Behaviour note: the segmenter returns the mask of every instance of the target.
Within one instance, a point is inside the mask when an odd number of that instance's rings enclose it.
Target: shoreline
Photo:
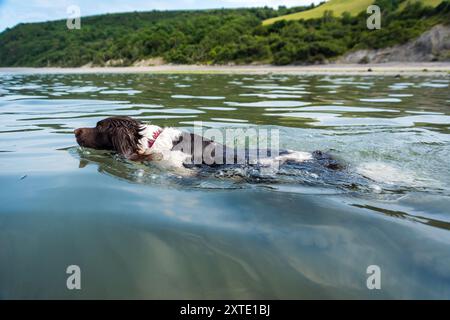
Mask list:
[[[23,74],[67,74],[71,73],[78,74],[101,73],[119,73],[123,74],[130,73],[169,74],[184,74],[253,74],[257,75],[270,74],[313,75],[343,74],[348,75],[428,75],[442,76],[450,75],[450,62],[405,63],[393,62],[395,63],[369,64],[332,64],[300,66],[248,65],[222,66],[220,65],[173,65],[169,64],[156,66],[104,67],[86,67],[66,68],[50,67],[38,68],[24,67],[0,68],[0,73]]]

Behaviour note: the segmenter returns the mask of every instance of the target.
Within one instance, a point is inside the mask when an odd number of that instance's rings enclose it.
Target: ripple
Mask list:
[[[105,91],[100,91],[100,94],[120,94],[133,95],[143,92],[139,90],[103,90]]]
[[[258,102],[223,102],[226,104],[231,106],[252,107],[296,107],[303,106],[311,104],[312,103],[307,102],[295,101],[260,101]]]
[[[302,90],[271,90],[267,92],[273,94],[306,94],[311,94],[311,92]]]
[[[373,108],[365,107],[356,107],[342,106],[338,106],[332,105],[334,106],[315,106],[296,108],[268,108],[264,110],[269,111],[329,111],[352,112],[393,112],[397,113],[401,111],[398,110],[388,109]]]
[[[397,103],[402,101],[401,99],[395,98],[361,98],[363,99],[358,99],[362,102],[366,102],[383,103]]]
[[[401,98],[402,97],[412,97],[415,95],[411,94],[389,94],[389,97]]]
[[[140,114],[139,119],[175,119],[182,118],[180,119],[189,118],[195,118],[198,116],[196,115],[182,115],[178,116],[172,115],[153,115],[145,116],[141,115]]]
[[[7,89],[14,90],[35,90],[40,89],[43,87],[40,85],[33,84],[30,84],[26,85],[19,85],[7,87]]]
[[[194,99],[211,100],[222,100],[226,98],[222,96],[201,96],[183,95],[172,95],[171,98],[178,99]]]
[[[198,127],[222,128],[245,127],[252,126],[254,126],[253,124],[245,123],[234,123],[219,121],[181,121],[180,124]]]
[[[342,87],[342,85],[317,85],[316,88],[320,88],[333,89],[337,89]]]
[[[327,124],[329,120],[332,120],[340,116],[338,115],[340,114],[321,113],[303,112],[291,112],[287,113],[267,113],[263,115],[268,116],[282,117],[299,118],[305,118],[314,120],[320,122],[320,124]]]
[[[450,124],[450,116],[446,115],[425,114],[423,115],[409,116],[392,119],[399,123],[403,125],[407,125],[412,126],[419,123],[436,124]]]
[[[266,85],[252,85],[250,86],[243,86],[243,88],[253,89],[272,90],[289,90],[287,91],[294,90],[298,90],[303,89],[303,86],[282,86],[272,85],[274,86]]]
[[[237,108],[229,107],[199,107],[199,109],[209,110],[222,111],[233,111],[237,110]]]
[[[127,107],[131,108],[142,109],[146,109],[151,108],[149,109],[158,108],[164,108],[164,106],[163,105],[155,104],[138,104],[132,103],[134,104],[127,104]]]
[[[211,118],[211,120],[221,122],[229,122],[244,123],[248,122],[248,120],[238,119],[222,118]]]
[[[86,86],[85,86],[83,87],[75,87],[69,88],[65,87],[63,90],[67,92],[74,93],[82,93],[97,92],[101,91],[104,92],[108,92],[106,91],[102,91],[103,90],[107,89],[107,87]]]
[[[262,94],[254,93],[252,94],[240,94],[240,96],[247,97],[252,97],[267,98],[271,99],[288,98],[302,98],[302,96],[300,95],[282,94]]]
[[[382,118],[370,118],[344,117],[340,114],[324,113],[300,112],[291,112],[289,113],[269,113],[264,115],[268,116],[302,118],[308,118],[313,120],[312,125],[333,126],[394,126],[401,127],[414,126],[419,123],[434,124],[450,124],[450,116],[425,114],[425,115],[408,116],[402,117],[384,119]]]
[[[366,177],[374,181],[392,185],[398,185],[417,188],[418,187],[425,187],[429,185],[436,185],[436,181],[434,181],[420,177],[414,172],[403,169],[398,168],[383,162],[370,162],[361,164],[357,168],[357,172]]]
[[[22,113],[31,114],[54,114],[72,112],[74,111],[91,113],[96,112],[101,112],[106,110],[117,109],[127,103],[126,101],[92,100],[62,99],[34,99],[16,100],[0,102],[2,112]],[[62,112],[60,108],[65,108]]]
[[[31,95],[7,95],[5,96],[0,96],[0,101],[10,101],[17,100],[34,99],[47,99],[47,96]]]
[[[445,114],[441,112],[437,112],[421,111],[412,111],[408,110],[404,112],[407,112],[405,113],[416,114],[433,115],[445,115]]]
[[[429,82],[425,82],[418,85],[421,87],[440,88],[447,88],[449,85],[445,83]]]
[[[146,111],[146,113],[159,113],[178,114],[201,114],[206,112],[199,110],[195,109],[179,108],[166,108],[164,109],[151,109]],[[130,109],[126,109],[124,110],[128,110]]]
[[[412,86],[414,86],[414,83],[406,82],[402,82],[400,83],[396,83],[392,85],[389,85],[389,88],[392,90],[402,90],[407,89]]]

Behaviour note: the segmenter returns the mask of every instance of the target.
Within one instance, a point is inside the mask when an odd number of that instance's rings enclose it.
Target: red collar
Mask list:
[[[148,140],[148,148],[150,149],[152,147],[156,140],[159,136],[163,130],[162,129],[158,129],[158,130],[153,132],[152,135],[152,139],[150,140]]]

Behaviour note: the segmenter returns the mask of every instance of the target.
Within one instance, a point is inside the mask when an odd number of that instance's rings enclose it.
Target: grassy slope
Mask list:
[[[313,9],[297,13],[287,15],[266,20],[263,23],[264,25],[271,24],[279,20],[294,20],[305,19],[318,18],[322,17],[325,11],[333,11],[335,16],[339,16],[345,11],[349,12],[353,15],[355,15],[366,9],[368,6],[374,2],[374,0],[329,0],[328,2]]]
[[[313,9],[297,13],[287,15],[265,20],[263,23],[264,25],[268,25],[280,20],[293,20],[318,18],[322,17],[325,11],[333,11],[334,16],[340,16],[342,13],[347,11],[353,15],[356,15],[365,10],[368,6],[374,2],[374,0],[329,0],[328,2]],[[406,6],[407,2],[419,1],[425,4],[430,6],[435,7],[443,1],[441,0],[409,0],[401,4],[400,7],[402,9]]]
[[[401,4],[400,4],[399,8],[402,9],[408,4],[406,3],[421,2],[428,6],[436,7],[438,5],[443,1],[441,0],[408,0]]]

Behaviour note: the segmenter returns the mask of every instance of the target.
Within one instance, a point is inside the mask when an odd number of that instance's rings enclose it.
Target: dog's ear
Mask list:
[[[114,133],[111,138],[113,147],[114,147],[115,151],[129,158],[133,154],[136,152],[137,145],[136,138],[134,134],[131,130],[126,127],[119,127],[114,129]]]

